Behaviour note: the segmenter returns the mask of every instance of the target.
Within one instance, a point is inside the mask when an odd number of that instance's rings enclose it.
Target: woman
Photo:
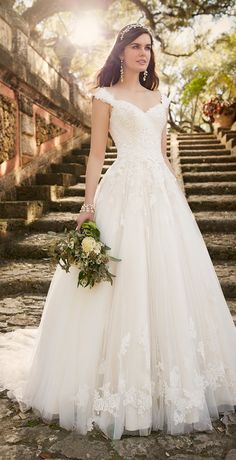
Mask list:
[[[233,412],[236,401],[236,330],[204,241],[187,201],[177,182],[166,155],[166,129],[168,98],[158,90],[158,80],[155,70],[152,34],[140,24],[131,24],[122,29],[108,58],[98,77],[99,88],[95,90],[92,105],[92,123],[91,146],[87,168],[85,201],[77,219],[77,230],[86,219],[95,219],[101,233],[101,238],[112,250],[112,255],[122,259],[119,263],[111,262],[111,271],[117,275],[112,285],[103,282],[91,289],[76,286],[78,273],[75,267],[67,274],[57,265],[49,290],[39,328],[16,331],[3,336],[0,361],[3,370],[2,387],[9,389],[9,396],[18,399],[23,410],[31,407],[46,421],[58,416],[61,426],[85,434],[96,425],[111,439],[120,439],[122,434],[147,435],[153,430],[159,429],[171,434],[178,434],[201,430],[213,430],[211,419],[217,419],[224,410]],[[98,185],[109,130],[117,146],[117,158]],[[19,360],[22,356],[24,368]]]

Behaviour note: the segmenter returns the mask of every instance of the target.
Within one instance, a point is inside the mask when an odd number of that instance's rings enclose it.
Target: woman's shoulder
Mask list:
[[[100,100],[109,104],[111,104],[113,100],[113,97],[110,91],[109,90],[110,87],[102,86],[104,87],[98,87],[94,89],[91,91],[92,95],[92,101],[93,99],[94,98]]]

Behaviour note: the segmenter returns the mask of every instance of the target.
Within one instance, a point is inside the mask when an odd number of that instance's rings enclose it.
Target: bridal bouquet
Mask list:
[[[86,221],[80,226],[80,231],[74,230],[68,232],[65,228],[65,235],[61,238],[55,241],[50,248],[50,252],[53,260],[58,263],[67,273],[72,265],[79,268],[77,288],[80,285],[84,287],[89,286],[90,288],[102,281],[108,281],[112,284],[114,275],[110,273],[107,265],[110,260],[117,261],[122,260],[111,256],[106,252],[111,249],[104,243],[100,241],[100,232],[94,221]]]

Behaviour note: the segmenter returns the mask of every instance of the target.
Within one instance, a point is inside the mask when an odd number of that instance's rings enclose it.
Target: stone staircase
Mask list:
[[[0,268],[0,331],[7,331],[22,326],[32,326],[38,324],[54,269],[49,257],[48,248],[54,236],[47,232],[62,233],[66,227],[70,229],[75,228],[75,219],[84,200],[86,163],[89,151],[89,145],[84,144],[81,149],[68,152],[61,163],[52,165],[48,172],[37,174],[34,184],[17,186],[15,201],[0,202],[0,224],[3,236],[0,241],[0,253],[1,257]],[[236,223],[235,200],[236,178],[236,160],[214,135],[196,136],[178,136],[179,148],[179,155],[187,197],[204,237],[233,316],[236,314],[236,283],[235,279],[236,241],[235,233]],[[102,176],[117,157],[115,147],[109,147],[106,152]],[[168,136],[168,154],[170,157],[170,136]]]
[[[189,204],[194,214],[207,246],[229,307],[235,321],[236,321],[236,155],[232,155],[230,150],[213,134],[195,134],[191,135],[178,135],[179,158],[186,196]]]
[[[76,225],[76,218],[84,200],[85,190],[85,176],[87,160],[90,148],[89,144],[83,144],[81,149],[75,149],[67,153],[59,164],[52,164],[47,172],[37,174],[34,183],[29,185],[24,184],[16,188],[15,200],[8,200],[0,202],[0,229],[1,233],[0,244],[0,331],[7,331],[22,326],[29,326],[38,324],[40,319],[43,306],[55,266],[51,262],[49,256],[49,246],[55,237],[49,232],[63,233],[65,229],[74,229]],[[115,159],[117,155],[114,147],[107,148],[101,178]]]
[[[16,187],[15,200],[10,200],[0,201],[0,231],[3,233],[9,231],[19,230],[25,228],[30,228],[30,224],[51,210],[63,209],[63,202],[70,201],[64,198],[65,190],[79,182],[83,184],[84,182],[86,167],[86,160],[88,156],[89,146],[85,144],[81,149],[75,149],[69,152],[65,155],[60,163],[51,164],[48,171],[36,174],[33,184],[27,185],[27,184]],[[74,199],[73,207],[79,210],[83,198]]]

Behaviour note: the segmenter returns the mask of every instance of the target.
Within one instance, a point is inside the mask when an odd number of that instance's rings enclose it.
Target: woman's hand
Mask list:
[[[77,224],[76,230],[79,232],[81,225],[87,220],[93,220],[94,222],[94,213],[92,212],[80,212],[76,220]]]

